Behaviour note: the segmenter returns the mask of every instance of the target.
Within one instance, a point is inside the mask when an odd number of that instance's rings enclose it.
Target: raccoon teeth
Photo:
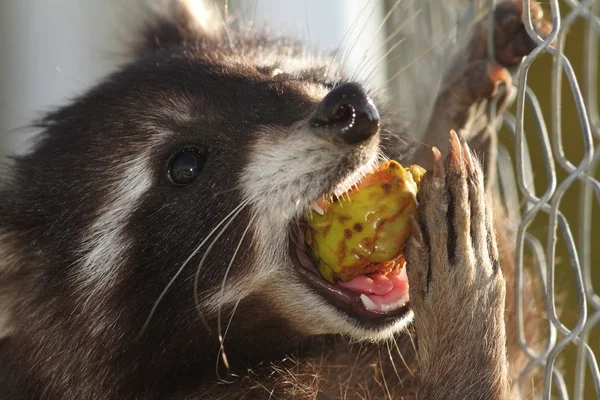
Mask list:
[[[310,202],[310,208],[316,212],[321,215],[325,215],[323,214],[325,213],[322,208],[319,207],[315,201],[314,200],[311,204]]]
[[[367,310],[372,311],[387,312],[396,310],[402,307],[406,304],[409,299],[408,296],[404,296],[400,299],[392,303],[388,304],[382,304],[378,305],[374,302],[365,294],[361,294],[360,298],[364,305]]]
[[[377,310],[378,308],[376,304],[367,296],[365,294],[361,294],[361,296],[360,297],[363,303],[363,304],[367,310]]]

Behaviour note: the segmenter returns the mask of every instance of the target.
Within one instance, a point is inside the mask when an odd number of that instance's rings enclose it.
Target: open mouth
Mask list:
[[[298,273],[309,285],[337,308],[356,318],[367,321],[382,322],[402,317],[408,313],[409,309],[408,281],[405,268],[395,269],[385,275],[379,272],[358,276],[347,282],[341,282],[331,283],[321,277],[315,265],[308,254],[303,238],[298,235],[291,238],[290,245],[290,254]]]
[[[310,286],[333,305],[350,316],[365,322],[386,322],[403,317],[409,312],[409,289],[408,280],[403,262],[390,269],[355,276],[348,280],[331,282],[322,277],[317,267],[311,258],[304,237],[306,222],[300,222],[291,229],[290,246],[290,255],[294,263],[296,271]],[[323,213],[315,203],[310,206],[319,213]],[[338,194],[334,191],[334,197]]]

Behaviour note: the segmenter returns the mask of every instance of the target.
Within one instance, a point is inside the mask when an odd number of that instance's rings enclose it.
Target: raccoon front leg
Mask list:
[[[535,48],[536,44],[529,36],[523,24],[523,5],[521,0],[512,0],[499,3],[493,10],[493,24],[485,14],[470,30],[467,40],[454,57],[443,77],[439,91],[434,104],[431,116],[422,140],[427,146],[420,146],[411,160],[429,169],[433,166],[429,154],[431,146],[437,146],[444,154],[448,151],[447,134],[453,128],[466,140],[481,160],[484,169],[486,181],[493,182],[496,142],[492,125],[505,106],[512,89],[512,79],[523,58]],[[543,17],[542,8],[536,3],[532,1],[531,12],[534,28],[544,38],[550,33],[551,25]],[[493,52],[488,51],[488,31],[494,29]],[[494,59],[489,59],[490,52],[494,55]]]
[[[465,142],[461,143],[453,131],[450,136],[449,152],[444,167],[439,151],[434,148],[434,168],[424,176],[418,195],[420,221],[413,220],[413,232],[405,248],[410,289],[411,306],[414,311],[420,371],[419,399],[433,400],[438,399],[507,399],[509,390],[504,317],[505,285],[499,265],[495,233],[492,226],[491,209],[485,195],[482,169]]]

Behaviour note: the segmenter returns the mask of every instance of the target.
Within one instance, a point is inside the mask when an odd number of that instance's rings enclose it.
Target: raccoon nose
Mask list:
[[[311,125],[315,127],[324,128],[327,132],[339,137],[349,144],[355,144],[363,141],[373,136],[378,132],[380,117],[377,109],[363,87],[357,83],[345,83],[334,88],[323,98],[311,120]]]

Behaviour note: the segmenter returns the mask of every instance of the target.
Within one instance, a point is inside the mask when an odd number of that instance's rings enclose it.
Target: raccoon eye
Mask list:
[[[191,183],[198,177],[203,167],[206,160],[206,152],[202,152],[194,149],[192,150],[186,150],[174,156],[170,162],[169,173],[170,179],[176,184],[182,185]]]

